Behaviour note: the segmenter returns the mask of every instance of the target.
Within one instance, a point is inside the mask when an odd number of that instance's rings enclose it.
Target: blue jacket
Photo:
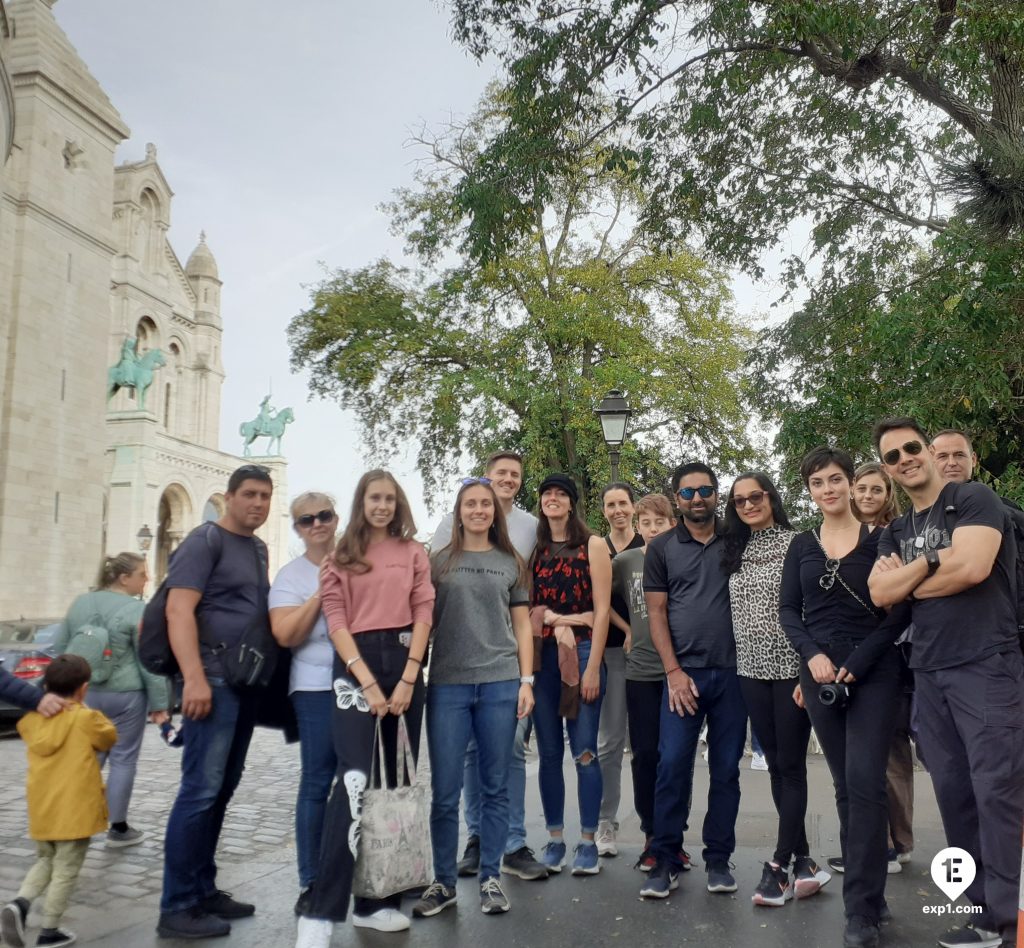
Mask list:
[[[42,698],[44,693],[41,689],[17,678],[4,668],[0,667],[0,700],[27,710],[35,710]]]

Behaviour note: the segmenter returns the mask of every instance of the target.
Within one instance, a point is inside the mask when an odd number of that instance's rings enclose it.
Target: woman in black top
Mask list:
[[[818,528],[799,534],[791,543],[784,563],[780,596],[780,621],[801,659],[800,682],[795,699],[806,706],[833,777],[845,870],[843,891],[847,922],[843,940],[847,948],[877,945],[879,920],[887,913],[884,897],[886,876],[887,810],[885,768],[900,684],[898,659],[892,642],[906,618],[895,611],[888,617],[873,607],[866,581],[877,557],[878,533],[858,521],[850,506],[854,466],[848,453],[821,447],[809,453],[801,463],[801,476],[824,519]]]

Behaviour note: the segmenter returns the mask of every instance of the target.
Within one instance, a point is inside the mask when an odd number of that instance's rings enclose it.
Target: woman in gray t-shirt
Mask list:
[[[508,778],[517,722],[533,710],[533,646],[525,568],[510,542],[504,516],[487,478],[466,478],[456,498],[452,541],[432,556],[432,579],[436,590],[432,648],[426,704],[428,745],[432,772],[431,828],[435,879],[412,910],[415,917],[433,916],[456,901],[459,807],[466,751],[471,737],[477,742],[481,792],[480,869],[479,873],[481,909],[487,914],[508,911],[509,905],[499,883],[499,870],[508,832]]]

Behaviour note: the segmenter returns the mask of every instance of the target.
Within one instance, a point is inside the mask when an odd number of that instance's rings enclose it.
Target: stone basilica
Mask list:
[[[151,532],[150,575],[158,582],[177,543],[197,523],[220,516],[227,477],[243,460],[220,450],[220,401],[223,382],[221,284],[216,261],[203,235],[183,267],[167,239],[173,193],[149,144],[142,159],[114,166],[114,151],[130,132],[53,17],[53,0],[0,0],[0,537],[0,620],[60,616],[73,596],[95,584],[101,554],[140,550],[146,532]],[[271,550],[271,576],[286,558],[289,532],[285,459],[259,458],[275,479],[275,499],[269,520],[260,532]],[[108,372],[134,337],[133,356],[153,373],[142,403],[136,388],[122,388],[108,399]]]

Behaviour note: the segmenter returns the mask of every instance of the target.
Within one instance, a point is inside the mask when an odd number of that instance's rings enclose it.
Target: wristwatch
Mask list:
[[[525,676],[520,676],[520,684],[528,684],[533,686],[535,677],[534,675],[529,675]]]
[[[928,571],[927,575],[930,577],[935,573],[941,564],[939,556],[939,551],[932,549],[925,552],[925,559],[928,567]]]

